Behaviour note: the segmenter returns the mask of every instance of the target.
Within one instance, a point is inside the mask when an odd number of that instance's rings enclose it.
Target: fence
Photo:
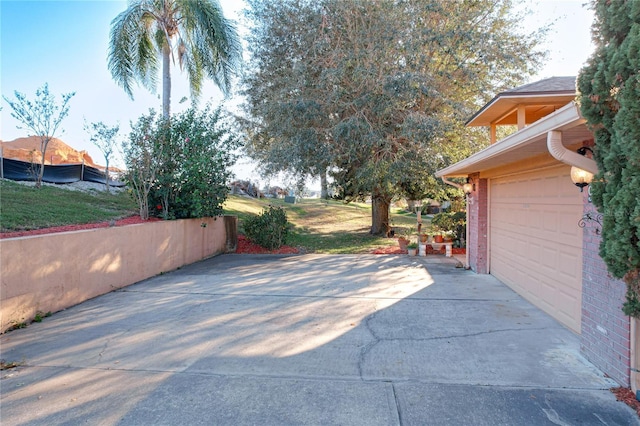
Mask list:
[[[43,182],[59,184],[66,184],[79,181],[85,181],[106,184],[106,176],[105,172],[99,169],[81,164],[65,164],[61,165],[44,165]],[[0,178],[22,181],[30,181],[34,180],[35,172],[39,170],[40,164],[21,161],[12,159],[2,158],[2,164],[0,168]],[[123,182],[116,180],[109,179],[109,186],[119,187],[126,186]]]

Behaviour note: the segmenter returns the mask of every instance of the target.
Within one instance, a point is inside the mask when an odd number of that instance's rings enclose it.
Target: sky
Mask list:
[[[154,95],[141,86],[134,89],[133,100],[113,81],[107,67],[108,40],[111,20],[126,8],[127,2],[118,0],[30,1],[0,0],[0,93],[13,100],[15,91],[25,94],[28,99],[34,99],[36,90],[48,82],[50,91],[60,102],[62,93],[77,92],[70,102],[69,114],[62,123],[62,131],[55,135],[77,150],[86,150],[97,164],[105,164],[101,151],[91,143],[83,127],[84,122],[103,122],[108,125],[120,124],[120,135],[123,139],[130,132],[130,123],[153,108],[161,111],[160,86]],[[543,47],[549,51],[549,57],[544,67],[530,82],[553,76],[576,75],[593,51],[590,32],[593,14],[586,4],[588,0],[533,0],[525,2],[531,11],[522,25],[527,31],[552,23],[553,27]],[[11,109],[3,99],[0,103],[0,140],[7,141],[28,135],[26,131],[16,128],[21,124],[10,115]],[[187,78],[176,69],[172,73],[172,113],[188,108],[189,102],[180,104],[179,100],[189,94]],[[215,106],[222,104],[231,109],[238,99],[232,95],[225,100],[218,89],[208,81],[202,91],[200,105],[210,102]],[[233,168],[237,178],[261,181],[250,161],[243,159]],[[238,22],[244,3],[240,0],[220,0],[225,16]],[[122,164],[118,158],[111,158],[110,163],[117,166]]]

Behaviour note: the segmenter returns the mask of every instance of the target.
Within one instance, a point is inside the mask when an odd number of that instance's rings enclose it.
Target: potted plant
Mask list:
[[[398,238],[399,248],[403,251],[407,250],[407,247],[409,243],[410,242],[409,237],[413,232],[413,228],[404,231],[403,233],[399,234]]]
[[[444,242],[444,238],[442,234],[440,233],[438,233],[434,235],[434,242],[437,243],[442,243]]]
[[[400,250],[405,251],[407,250],[409,243],[409,239],[406,237],[402,235],[398,237],[398,242]]]
[[[410,242],[407,247],[408,255],[413,256],[415,256],[417,253],[418,247],[418,243],[414,242]]]

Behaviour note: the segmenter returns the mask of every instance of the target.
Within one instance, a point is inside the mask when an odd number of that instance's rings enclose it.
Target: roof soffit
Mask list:
[[[579,144],[586,140],[594,139],[592,133],[588,130],[574,101],[550,115],[467,158],[435,173],[437,177],[463,177],[473,173],[499,168],[511,163],[526,160],[548,154],[547,143],[547,132],[554,130],[562,131],[564,145],[568,147]]]

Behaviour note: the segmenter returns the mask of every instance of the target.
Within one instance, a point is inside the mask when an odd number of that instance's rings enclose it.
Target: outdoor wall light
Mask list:
[[[584,187],[588,185],[592,182],[593,178],[593,174],[578,167],[573,166],[571,167],[570,176],[572,181],[576,186],[580,188],[580,192],[583,192]],[[582,147],[577,150],[577,154],[586,155],[586,151],[594,152],[588,147]]]
[[[467,178],[467,182],[462,186],[464,193],[468,195],[475,190],[475,185],[471,183],[469,178]]]

